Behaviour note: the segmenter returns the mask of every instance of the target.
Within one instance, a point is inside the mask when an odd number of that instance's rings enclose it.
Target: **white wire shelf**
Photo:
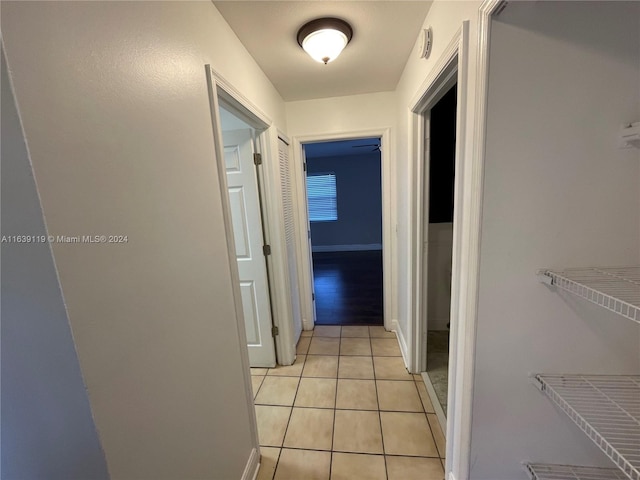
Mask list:
[[[539,375],[534,376],[540,389],[572,419],[576,424],[613,462],[630,480],[640,480],[640,376],[570,375]]]
[[[589,467],[562,465],[538,464],[524,464],[531,480],[625,480],[628,478],[618,469]]]
[[[539,272],[547,282],[569,292],[636,322],[640,323],[640,266],[629,266],[627,267],[608,267],[567,269],[563,271],[543,270]]]

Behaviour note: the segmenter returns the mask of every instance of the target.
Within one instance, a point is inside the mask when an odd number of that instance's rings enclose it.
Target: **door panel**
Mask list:
[[[248,129],[223,131],[225,165],[227,174],[227,180],[236,250],[245,325],[251,367],[275,367],[275,348],[271,331],[272,323],[266,264],[263,252],[263,241],[262,224],[256,172],[253,157],[252,131]]]
[[[229,187],[229,194],[236,251],[237,260],[251,260],[250,234],[248,230],[246,209],[246,203],[243,187]]]
[[[293,196],[291,178],[292,167],[290,164],[289,145],[279,138],[278,146],[282,199],[284,216],[285,234],[285,238],[287,250],[287,260],[289,275],[291,306],[292,304],[293,335],[294,343],[297,344],[302,331],[302,316],[298,272],[295,231],[295,227],[293,203]]]
[[[258,322],[258,316],[256,310],[257,298],[253,281],[241,281],[240,284],[243,308],[245,319],[247,342],[249,346],[260,346],[260,330]]]

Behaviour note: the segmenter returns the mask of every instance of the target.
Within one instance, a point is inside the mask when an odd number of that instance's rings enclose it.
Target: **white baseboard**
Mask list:
[[[400,327],[398,320],[393,320],[392,323],[397,336],[400,348],[404,363],[406,368],[410,371],[409,365],[410,365],[409,359],[409,355],[408,346],[406,342],[406,338]]]
[[[256,480],[258,473],[260,465],[260,455],[257,449],[253,448],[250,455],[246,466],[242,476],[240,480]]]
[[[312,252],[331,252],[354,251],[369,251],[382,250],[382,243],[378,243],[374,244],[361,244],[339,245],[312,245]]]
[[[303,318],[302,321],[303,330],[313,330],[314,326],[314,324],[312,320],[305,318]]]

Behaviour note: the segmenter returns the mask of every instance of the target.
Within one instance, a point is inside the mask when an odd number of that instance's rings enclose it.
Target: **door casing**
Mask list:
[[[298,236],[298,257],[301,304],[304,331],[313,329],[315,322],[315,310],[312,298],[313,288],[313,271],[311,261],[311,251],[307,229],[309,224],[307,207],[306,176],[303,166],[305,160],[304,155],[303,145],[309,143],[325,142],[376,137],[381,138],[382,208],[383,279],[384,325],[387,330],[395,330],[393,319],[393,287],[396,277],[396,266],[393,261],[392,241],[395,224],[393,214],[395,206],[394,193],[392,187],[395,181],[394,171],[390,157],[392,150],[390,128],[299,136],[293,137],[294,169],[293,175],[295,186],[294,192],[297,215],[297,223],[300,230]]]
[[[291,365],[295,360],[295,342],[293,338],[293,331],[291,303],[288,297],[289,276],[286,260],[286,246],[279,176],[278,147],[278,130],[269,117],[264,113],[210,66],[206,64],[205,69],[208,85],[214,144],[218,176],[221,183],[223,212],[227,234],[236,310],[238,333],[240,339],[246,345],[246,337],[239,283],[230,207],[226,192],[226,174],[224,166],[223,142],[219,110],[220,101],[235,114],[257,131],[256,147],[262,156],[261,174],[259,176],[265,243],[271,246],[271,255],[267,256],[268,279],[271,292],[271,304],[273,323],[278,330],[278,334],[275,338],[277,363],[281,365]],[[247,394],[253,403],[247,348],[244,348],[243,365],[247,374],[248,388]]]
[[[411,229],[411,283],[410,308],[411,314],[409,368],[412,373],[420,373],[426,370],[427,306],[427,260],[423,247],[428,235],[428,219],[429,152],[425,140],[429,125],[431,108],[457,83],[456,153],[455,162],[452,270],[451,299],[451,322],[450,337],[448,408],[446,424],[447,452],[454,452],[447,456],[446,472],[450,475],[456,442],[454,428],[460,420],[452,413],[457,388],[456,375],[459,333],[458,310],[458,283],[460,272],[461,231],[464,177],[461,165],[464,158],[468,53],[468,35],[469,23],[467,20],[454,36],[432,71],[413,98],[409,108],[411,140],[412,176]]]

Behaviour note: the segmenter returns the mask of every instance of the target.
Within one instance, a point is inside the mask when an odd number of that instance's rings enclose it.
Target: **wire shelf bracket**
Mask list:
[[[541,282],[554,286],[578,296],[635,322],[640,323],[640,266],[629,266],[627,267],[607,267],[567,269],[563,271],[545,269],[538,271],[538,276]]]
[[[625,480],[628,478],[618,469],[589,467],[565,465],[539,464],[526,463],[524,466],[531,480]]]
[[[550,398],[611,460],[630,480],[640,480],[640,376],[574,375],[553,375],[539,374],[535,376],[542,392]],[[555,477],[540,477],[545,479]]]

